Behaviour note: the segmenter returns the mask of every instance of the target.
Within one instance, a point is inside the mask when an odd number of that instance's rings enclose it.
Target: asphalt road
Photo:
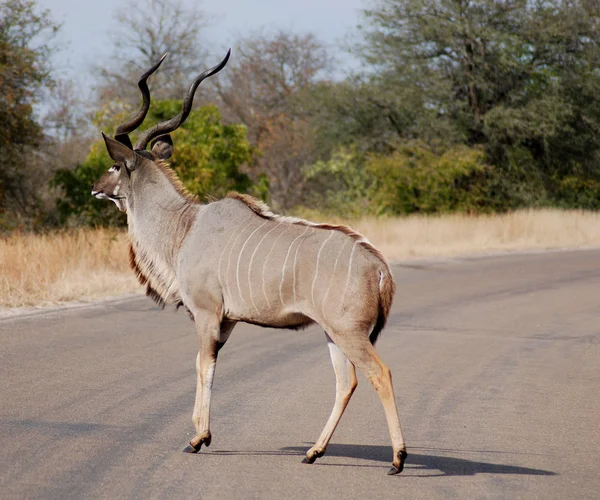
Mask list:
[[[600,251],[578,251],[393,266],[398,286],[393,314],[376,347],[392,371],[409,457],[402,475],[386,476],[392,455],[383,410],[372,387],[360,376],[357,390],[325,456],[312,465],[301,464],[302,455],[320,433],[333,403],[334,379],[323,334],[315,327],[298,333],[239,325],[220,354],[213,396],[211,448],[193,456],[181,452],[193,433],[191,418],[194,395],[195,336],[186,312],[158,311],[148,299],[136,299],[0,321],[0,498],[306,498],[462,498],[597,498],[600,494]]]

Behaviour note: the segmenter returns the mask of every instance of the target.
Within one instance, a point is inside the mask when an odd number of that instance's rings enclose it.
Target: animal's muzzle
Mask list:
[[[97,198],[98,199],[103,199],[120,200],[125,198],[121,196],[107,195],[106,193],[98,191],[92,190],[91,193],[92,196]]]
[[[91,194],[92,196],[99,199],[105,199],[109,198],[109,196],[102,192],[93,190],[92,189]]]

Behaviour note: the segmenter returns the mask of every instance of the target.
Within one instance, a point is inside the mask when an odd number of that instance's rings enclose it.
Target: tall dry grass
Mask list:
[[[133,274],[129,269],[126,232],[106,229],[83,229],[78,231],[41,235],[16,233],[0,240],[0,308],[55,304],[69,301],[90,300],[134,292],[140,289]]]
[[[116,296],[141,290],[128,266],[126,233],[121,231],[101,229],[48,235],[14,234],[0,241],[0,308],[55,304],[66,301],[91,300],[103,297]],[[501,215],[480,216],[450,215],[432,217],[414,216],[403,218],[366,218],[349,223],[366,236],[391,260],[461,255],[500,251],[540,249],[573,248],[600,245],[600,214],[580,211],[533,210]]]
[[[462,214],[435,216],[412,216],[404,218],[365,218],[350,224],[373,242],[390,260],[479,254],[492,252],[541,249],[569,249],[600,245],[600,214],[596,212],[549,210],[526,210],[506,214],[471,216]]]

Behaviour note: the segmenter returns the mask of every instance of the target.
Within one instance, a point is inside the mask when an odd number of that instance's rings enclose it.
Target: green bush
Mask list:
[[[319,161],[305,169],[304,174],[307,180],[306,205],[320,213],[330,216],[334,215],[345,218],[353,218],[373,212],[370,200],[374,179],[365,168],[365,158],[356,152],[355,148],[341,148],[333,154],[328,161]]]
[[[600,209],[600,180],[587,178],[583,178],[572,175],[562,178],[556,182],[555,189],[556,204],[561,207],[566,208],[576,208],[590,210],[596,210]]]
[[[393,154],[386,156],[371,156],[367,161],[367,170],[375,179],[372,192],[371,202],[376,213],[403,214],[416,212],[429,213],[457,211],[470,212],[489,211],[489,181],[492,173],[484,161],[485,156],[482,150],[461,145],[453,146],[442,152],[437,152],[418,142],[408,142],[401,145]]]

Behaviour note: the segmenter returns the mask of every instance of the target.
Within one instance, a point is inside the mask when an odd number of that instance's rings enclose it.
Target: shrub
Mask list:
[[[427,213],[459,211],[466,212],[489,211],[488,188],[492,173],[490,167],[485,164],[483,151],[478,148],[472,148],[462,145],[455,145],[441,152],[437,152],[418,142],[408,142],[399,146],[393,154],[385,156],[371,156],[367,161],[367,170],[374,178],[371,202],[376,213],[403,214],[416,212]]]

